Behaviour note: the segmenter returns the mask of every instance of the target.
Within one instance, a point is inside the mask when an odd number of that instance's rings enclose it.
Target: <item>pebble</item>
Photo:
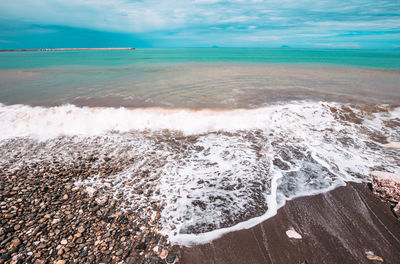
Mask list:
[[[61,239],[61,244],[64,245],[65,245],[69,242],[65,239],[63,239],[62,241]]]
[[[81,226],[78,228],[78,232],[80,233],[84,233],[85,232],[85,228]]]
[[[24,259],[24,255],[22,254],[17,254],[19,255],[14,255],[11,260],[11,263],[14,264],[20,263],[19,261]]]
[[[159,247],[157,246],[156,245],[153,249],[154,252],[157,253],[158,253]]]
[[[399,201],[395,207],[394,205],[393,211],[395,215],[399,218],[400,218],[400,203]]]
[[[82,250],[80,254],[79,253],[79,257],[84,257],[88,256],[88,251],[86,250]]]
[[[19,238],[15,238],[11,240],[10,248],[13,249],[17,247],[21,244],[21,242]]]
[[[61,248],[57,251],[57,255],[60,256],[64,253],[64,249],[62,248]]]
[[[62,220],[57,218],[56,219],[52,219],[54,220],[50,223],[52,224],[56,224],[60,222]]]
[[[383,262],[384,262],[383,258],[374,254],[374,252],[370,251],[366,251],[366,255],[367,259],[374,261]]]
[[[286,231],[286,235],[290,238],[295,239],[302,239],[302,236],[292,228]]]
[[[157,212],[155,216],[155,221],[159,220],[161,216],[160,212]]]
[[[164,249],[163,251],[162,249],[162,251],[159,256],[160,256],[161,259],[165,259],[167,257],[168,253],[168,251]]]

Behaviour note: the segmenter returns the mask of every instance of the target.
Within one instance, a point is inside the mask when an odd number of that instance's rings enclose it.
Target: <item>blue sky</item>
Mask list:
[[[301,48],[355,48],[378,49],[400,49],[400,0],[333,0],[329,1],[293,0],[233,0],[229,1],[213,0],[102,0],[22,0],[0,1],[0,48],[92,47],[117,46],[150,47],[209,47],[215,45],[223,47],[280,47],[284,45]]]

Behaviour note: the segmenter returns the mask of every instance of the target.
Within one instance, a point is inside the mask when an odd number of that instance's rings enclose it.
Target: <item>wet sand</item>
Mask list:
[[[330,192],[314,196],[304,197],[288,201],[285,206],[278,211],[277,215],[250,229],[230,233],[208,244],[185,248],[183,254],[183,263],[248,263],[282,263],[286,264],[297,263],[383,263],[376,260],[369,260],[366,256],[366,251],[373,251],[375,255],[382,257],[385,263],[399,263],[400,255],[400,220],[395,217],[390,209],[390,205],[374,196],[366,184],[351,183],[344,187],[340,187]],[[302,236],[302,240],[290,239],[285,232],[292,227]]]

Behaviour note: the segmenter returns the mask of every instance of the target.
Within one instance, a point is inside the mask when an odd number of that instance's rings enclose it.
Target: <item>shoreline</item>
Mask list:
[[[155,202],[149,211],[144,207],[133,208],[125,211],[117,205],[126,199],[119,195],[115,197],[109,193],[104,196],[100,190],[90,193],[86,187],[79,184],[95,175],[105,180],[112,177],[129,166],[127,157],[108,155],[95,147],[95,151],[80,153],[71,164],[64,156],[54,156],[47,161],[22,165],[15,170],[8,170],[7,164],[0,174],[2,181],[0,185],[1,224],[0,231],[0,263],[6,263],[10,260],[20,260],[24,263],[42,263],[46,260],[75,262],[82,261],[92,262],[159,263],[303,263],[381,263],[369,261],[367,253],[373,252],[373,256],[381,258],[387,263],[396,263],[400,250],[400,221],[393,214],[388,203],[382,201],[373,194],[365,183],[352,183],[318,195],[302,197],[287,201],[275,216],[249,229],[244,229],[228,233],[210,243],[194,246],[190,248],[176,245],[159,233],[161,227],[160,216],[164,206]],[[150,197],[151,193],[145,188],[138,186],[134,187],[130,181],[127,185],[138,194]],[[296,232],[302,239],[290,239],[287,235],[291,230]],[[104,143],[95,141],[89,145]]]
[[[279,209],[277,215],[249,229],[241,230],[229,233],[207,244],[184,248],[182,258],[183,263],[381,263],[367,258],[367,252],[371,251],[377,256],[381,257],[385,263],[396,263],[399,257],[400,247],[400,221],[393,214],[388,203],[382,201],[373,194],[365,183],[349,183],[345,186],[337,188],[329,192],[312,196],[301,197],[286,202],[286,205]],[[289,238],[285,232],[292,228],[301,235],[302,239]]]

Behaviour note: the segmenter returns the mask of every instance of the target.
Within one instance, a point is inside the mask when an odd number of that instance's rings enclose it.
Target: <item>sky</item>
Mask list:
[[[153,47],[266,47],[321,48],[386,49],[400,49],[400,0],[247,0],[125,0],[0,0],[0,49],[27,48],[96,47],[134,47],[138,48]]]

